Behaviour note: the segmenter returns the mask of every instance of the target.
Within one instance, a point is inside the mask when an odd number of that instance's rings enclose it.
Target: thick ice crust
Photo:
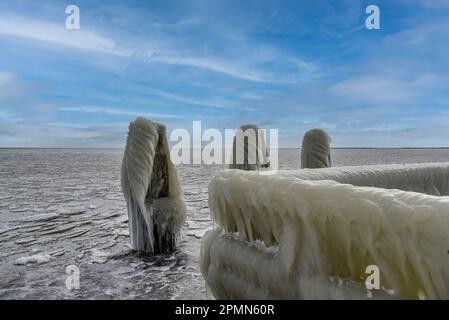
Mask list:
[[[327,169],[301,170],[269,176],[235,170],[229,170],[218,173],[209,184],[209,202],[214,222],[224,230],[222,234],[218,231],[205,237],[201,255],[203,276],[217,298],[365,298],[367,293],[363,288],[366,266],[375,265],[380,268],[380,285],[401,298],[449,298],[449,197],[370,187],[360,187],[333,181],[307,181],[302,179],[333,178],[342,182],[350,181],[360,185],[368,184],[391,188],[401,187],[411,190],[439,194],[447,194],[447,179],[449,163],[441,164],[397,166],[375,166]],[[254,252],[254,242],[261,239],[266,247],[279,247],[278,253]],[[340,279],[341,291],[332,283],[331,279]],[[229,240],[231,234],[235,242]]]
[[[247,242],[235,235],[223,233],[220,228],[206,233],[207,241],[203,241],[201,266],[208,285],[214,296],[220,299],[258,300],[263,299],[362,299],[368,297],[378,299],[388,299],[395,298],[393,290],[387,290],[383,289],[371,291],[367,291],[363,283],[346,279],[317,274],[311,274],[307,275],[296,272],[288,272],[282,265],[281,257],[278,253],[278,247],[265,247],[263,243]]]
[[[165,134],[165,127],[161,125],[142,118],[139,118],[130,124],[127,143],[122,164],[121,180],[122,190],[128,206],[131,245],[135,250],[145,252],[158,253],[171,251],[174,247],[176,238],[185,219],[185,207],[182,197],[179,179],[175,168],[171,161]]]

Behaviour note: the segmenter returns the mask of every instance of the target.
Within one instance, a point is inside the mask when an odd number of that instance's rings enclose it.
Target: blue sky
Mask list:
[[[262,127],[279,129],[281,147],[298,147],[305,131],[318,127],[328,131],[336,147],[426,147],[449,146],[449,0],[335,1],[100,1],[1,0],[0,5],[0,147],[122,147],[125,142],[128,123],[139,115],[165,123],[169,130],[192,127],[192,120],[201,120],[204,128],[236,128],[245,123],[255,123]],[[65,30],[65,7],[70,4],[79,6],[81,13],[81,30]],[[365,7],[370,4],[379,5],[381,15],[381,30],[365,29]]]

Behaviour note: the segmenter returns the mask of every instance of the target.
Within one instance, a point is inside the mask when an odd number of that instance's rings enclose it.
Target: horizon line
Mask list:
[[[13,149],[19,150],[23,149],[24,150],[38,150],[36,149],[45,150],[122,150],[126,147],[0,147],[0,150],[15,150]],[[332,147],[329,149],[449,149],[449,146],[429,147],[374,147],[362,146],[360,147]],[[299,147],[280,147],[277,149],[302,149]]]

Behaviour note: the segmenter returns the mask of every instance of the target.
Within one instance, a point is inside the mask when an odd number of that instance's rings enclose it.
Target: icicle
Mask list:
[[[155,253],[165,253],[174,250],[176,238],[185,219],[185,207],[182,197],[179,179],[175,168],[171,161],[167,142],[165,126],[142,118],[138,118],[130,124],[127,142],[122,164],[121,180],[123,193],[127,203],[131,244],[134,250],[142,252]]]

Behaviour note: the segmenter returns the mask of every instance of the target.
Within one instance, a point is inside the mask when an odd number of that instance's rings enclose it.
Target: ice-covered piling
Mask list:
[[[185,220],[185,207],[182,197],[182,192],[177,172],[171,160],[166,135],[166,129],[164,125],[143,118],[139,118],[130,123],[127,142],[122,163],[121,180],[122,190],[127,203],[131,244],[133,249],[137,251],[157,254],[171,252],[175,247],[176,239]]]
[[[264,132],[255,125],[242,125],[236,132],[233,142],[232,162],[229,166],[230,169],[238,169],[252,171],[270,167],[270,162],[267,148],[265,143]]]
[[[330,142],[331,140],[329,136],[324,130],[320,129],[312,129],[305,134],[303,139],[301,151],[301,168],[311,168],[309,169],[331,167]]]

